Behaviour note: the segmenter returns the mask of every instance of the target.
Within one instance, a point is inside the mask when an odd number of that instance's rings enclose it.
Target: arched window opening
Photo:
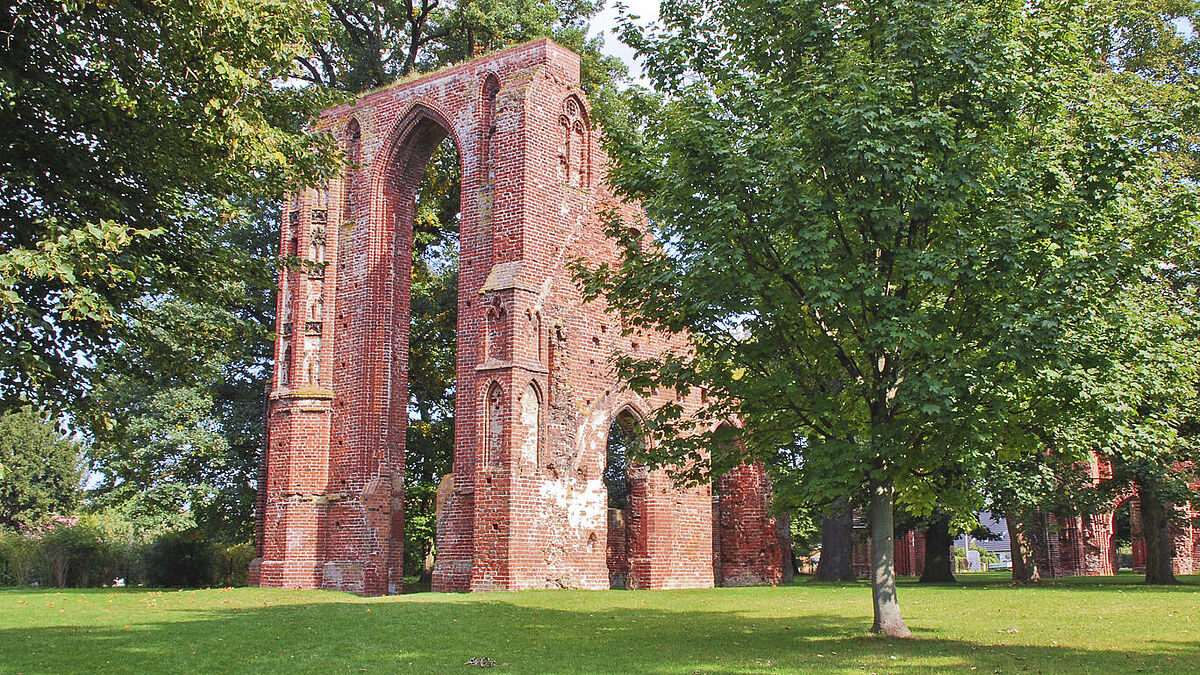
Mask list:
[[[405,430],[405,470],[407,483],[404,516],[408,542],[404,547],[404,575],[427,576],[431,573],[434,547],[434,529],[427,524],[435,521],[437,488],[445,475],[459,471],[470,472],[471,466],[455,467],[455,428],[457,381],[458,286],[461,170],[460,154],[452,136],[430,115],[417,120],[394,155],[403,162],[394,167],[397,184],[395,198],[401,229],[411,224],[411,251],[398,253],[398,257],[411,253],[410,284],[407,313],[408,324],[407,423]],[[490,426],[504,423],[499,412],[486,404],[482,418]],[[486,452],[500,454],[490,445]],[[473,464],[474,458],[463,460]]]
[[[346,168],[344,186],[344,209],[343,220],[353,220],[356,215],[356,193],[361,183],[360,179],[361,171],[361,129],[358,121],[352,119],[347,126],[346,139]]]
[[[309,260],[316,264],[324,263],[326,250],[325,231],[323,227],[315,227],[311,233],[309,245]]]
[[[289,326],[292,322],[292,292],[287,282],[287,272],[283,272],[283,279],[280,297],[280,307],[281,321],[283,325],[283,333],[289,333]]]
[[[559,118],[560,144],[559,159],[561,179],[570,185],[582,188],[587,186],[588,163],[587,142],[587,134],[588,126],[583,106],[575,96],[569,96],[564,103],[563,111]]]
[[[489,303],[485,316],[484,353],[484,361],[493,360],[506,361],[509,353],[507,341],[507,311],[499,296],[493,294],[489,299]]]
[[[610,426],[606,450],[606,458],[603,476],[607,493],[608,511],[608,526],[606,558],[611,588],[633,588],[633,577],[632,552],[635,547],[634,539],[640,527],[643,516],[634,485],[630,477],[631,457],[636,457],[644,440],[640,420],[628,408],[617,414]]]
[[[485,79],[482,91],[482,113],[483,126],[481,156],[485,165],[485,174],[490,181],[495,178],[496,157],[498,148],[497,137],[498,125],[497,127],[496,108],[497,98],[500,86],[497,76],[493,73],[489,73]]]
[[[279,385],[285,387],[289,385],[290,373],[289,365],[291,360],[291,346],[285,338],[283,344],[280,354],[280,358],[278,366]]]
[[[303,376],[306,384],[314,386],[319,386],[320,382],[321,368],[321,350],[322,342],[320,337],[312,336],[305,336],[305,345],[304,370]]]

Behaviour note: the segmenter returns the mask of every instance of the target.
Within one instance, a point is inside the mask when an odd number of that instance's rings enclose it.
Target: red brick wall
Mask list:
[[[897,535],[894,539],[894,567],[897,576],[920,576],[924,571],[926,548],[924,533],[909,531]],[[856,541],[853,549],[852,564],[855,575],[861,579],[869,579],[871,572],[871,540],[865,537]]]
[[[542,39],[370,94],[324,113],[316,126],[332,135],[361,167],[294,197],[285,208],[281,252],[324,259],[324,266],[281,274],[276,374],[270,397],[267,473],[262,487],[261,558],[254,567],[262,586],[322,587],[376,595],[401,590],[404,444],[407,417],[407,358],[413,198],[431,150],[449,133],[462,161],[457,394],[453,485],[441,503],[433,584],[439,591],[559,587],[607,588],[608,518],[602,477],[609,424],[623,410],[640,417],[674,397],[670,392],[642,401],[614,382],[607,359],[616,350],[646,353],[677,345],[659,335],[627,334],[601,303],[583,304],[566,263],[579,257],[594,264],[615,259],[614,245],[602,235],[598,213],[615,202],[604,183],[606,161],[579,86],[578,55]],[[633,467],[628,522],[629,585],[638,589],[712,586],[712,500],[709,488],[677,489],[662,472]],[[628,205],[619,206],[623,218],[634,224],[643,216]],[[698,406],[694,397],[682,401],[686,410]]]
[[[1132,563],[1135,571],[1145,571],[1145,543],[1142,535],[1140,507],[1136,492],[1117,500],[1109,512],[1070,517],[1062,517],[1047,513],[1038,514],[1031,525],[1033,553],[1041,574],[1046,577],[1111,575],[1117,572],[1117,557],[1114,545],[1114,511],[1125,503],[1129,505],[1132,535]],[[1200,534],[1193,523],[1197,513],[1190,505],[1181,506],[1179,522],[1170,528],[1175,540],[1173,566],[1176,574],[1191,574],[1200,569]],[[1094,456],[1084,468],[1095,483],[1111,477],[1111,467]]]
[[[909,531],[895,538],[895,556],[896,574],[900,576],[920,576],[924,571],[926,551],[925,536],[923,532]]]
[[[784,544],[779,535],[776,519],[770,513],[771,483],[761,462],[739,465],[718,479],[713,501],[714,572],[719,583],[724,586],[743,586],[781,583],[783,579]]]

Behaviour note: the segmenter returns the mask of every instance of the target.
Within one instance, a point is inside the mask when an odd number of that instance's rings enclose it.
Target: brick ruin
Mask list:
[[[1131,492],[1116,500],[1109,511],[1093,514],[1061,515],[1045,512],[1038,513],[1028,525],[1033,558],[1042,577],[1087,576],[1103,576],[1116,574],[1120,568],[1115,542],[1117,534],[1116,512],[1127,507],[1130,524],[1132,569],[1140,572],[1145,570],[1145,544],[1142,534],[1140,509],[1137,494]],[[1168,527],[1173,542],[1172,566],[1175,574],[1191,574],[1200,572],[1200,512],[1192,503],[1177,507],[1179,518]],[[1088,480],[1097,484],[1112,477],[1111,467],[1094,455],[1084,469]]]
[[[601,234],[601,214],[610,208],[634,228],[642,221],[640,211],[615,199],[605,183],[606,161],[579,80],[579,56],[547,40],[538,40],[371,93],[322,113],[315,126],[338,141],[351,167],[326,183],[292,196],[285,205],[279,250],[309,264],[280,274],[275,369],[267,410],[266,460],[259,484],[258,557],[251,567],[252,584],[275,587],[336,589],[371,595],[402,590],[405,440],[408,411],[408,351],[414,200],[431,153],[449,135],[459,152],[461,176],[454,472],[440,487],[433,589],[444,591],[516,590],[530,588],[689,588],[728,584],[776,583],[782,579],[781,524],[767,512],[770,485],[761,465],[744,465],[720,479],[715,497],[709,486],[681,490],[660,470],[624,465],[615,484],[627,492],[619,508],[611,508],[605,474],[614,421],[631,434],[649,410],[677,398],[687,412],[697,409],[699,393],[684,398],[666,391],[646,400],[633,395],[615,381],[608,360],[615,350],[649,354],[674,344],[665,336],[626,331],[600,302],[584,304],[566,264],[578,257],[593,265],[614,260],[615,246]]]
[[[1145,571],[1145,543],[1142,535],[1141,518],[1137,494],[1132,492],[1117,499],[1106,512],[1075,515],[1063,515],[1038,511],[1026,525],[1032,558],[1043,578],[1075,576],[1107,576],[1116,574],[1121,568],[1116,544],[1117,532],[1116,513],[1128,508],[1131,546],[1131,566],[1136,573]],[[1173,542],[1172,565],[1175,575],[1200,574],[1200,512],[1193,503],[1176,507],[1179,515],[1168,529]],[[897,533],[895,541],[896,573],[901,576],[920,576],[924,568],[925,540],[922,532]],[[860,535],[854,549],[853,564],[857,577],[868,578],[870,570],[870,543]],[[1085,479],[1096,485],[1112,477],[1111,467],[1094,455],[1083,469]]]

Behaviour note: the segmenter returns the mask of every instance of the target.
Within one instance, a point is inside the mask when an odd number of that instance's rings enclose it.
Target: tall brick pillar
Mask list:
[[[331,271],[337,256],[336,239],[328,235],[339,223],[340,207],[331,197],[331,185],[324,185],[293,196],[284,207],[280,251],[295,263],[280,271],[276,331],[281,335],[276,345],[274,375],[267,408],[268,440],[264,496],[261,517],[261,557],[254,565],[258,583],[268,586],[311,588],[320,584],[323,555],[323,523],[327,493],[331,399],[331,334],[327,298],[334,297],[335,281]]]

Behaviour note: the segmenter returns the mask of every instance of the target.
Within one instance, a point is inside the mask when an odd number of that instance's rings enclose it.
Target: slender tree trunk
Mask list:
[[[1171,506],[1165,504],[1150,490],[1139,487],[1138,493],[1142,518],[1146,557],[1146,584],[1177,584],[1172,565],[1173,540],[1170,534],[1170,525],[1168,515]]]
[[[1010,540],[1012,563],[1012,580],[1019,583],[1023,583],[1040,581],[1040,573],[1031,546],[1026,524],[1017,517],[1011,516],[1006,519]]]
[[[781,562],[782,572],[781,583],[792,583],[795,579],[796,568],[790,527],[791,515],[788,511],[778,514],[776,522],[776,534],[780,544],[782,557]]]
[[[853,513],[846,498],[841,496],[831,504],[823,519],[821,552],[815,576],[817,581],[855,581],[856,577],[853,570]]]
[[[950,521],[948,516],[939,518],[931,523],[925,532],[925,565],[919,580],[921,584],[955,582],[953,559],[951,549],[953,542],[949,529]]]
[[[909,638],[912,634],[902,619],[896,593],[896,577],[894,563],[894,487],[889,480],[885,483],[872,483],[870,510],[872,573],[872,587],[874,618],[871,632],[891,637]]]

